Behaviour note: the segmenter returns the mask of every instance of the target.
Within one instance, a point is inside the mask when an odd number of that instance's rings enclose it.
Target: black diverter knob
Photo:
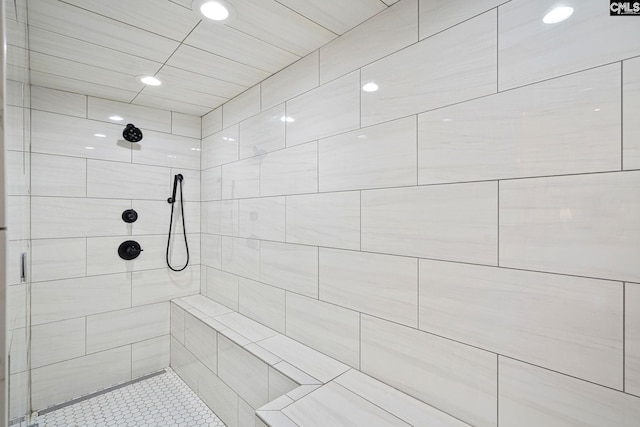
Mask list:
[[[140,129],[136,127],[132,124],[127,124],[125,129],[123,131],[123,137],[126,141],[134,143],[139,141],[143,139],[143,135]]]
[[[131,223],[135,222],[138,218],[138,216],[137,212],[133,209],[127,209],[129,210],[125,210],[122,214],[122,217],[123,221],[127,223]]]
[[[118,251],[119,256],[123,259],[128,260],[132,260],[138,257],[143,250],[138,242],[130,240],[124,242],[119,246]]]

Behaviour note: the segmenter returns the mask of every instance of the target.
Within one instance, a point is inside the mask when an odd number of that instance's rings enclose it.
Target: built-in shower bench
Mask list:
[[[171,300],[171,366],[185,381],[229,427],[356,426],[466,426],[468,425],[359,371],[283,335],[202,295],[196,295]]]

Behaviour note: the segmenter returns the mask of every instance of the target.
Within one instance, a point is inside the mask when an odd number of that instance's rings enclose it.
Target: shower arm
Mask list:
[[[174,179],[172,197],[168,198],[167,201],[169,204],[173,204],[176,200],[176,196],[178,181],[182,181],[183,179],[183,175],[181,174],[176,174]]]

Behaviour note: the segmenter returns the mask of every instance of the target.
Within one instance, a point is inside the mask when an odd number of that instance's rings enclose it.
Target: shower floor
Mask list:
[[[145,427],[168,426],[193,427],[225,427],[225,425],[179,377],[173,370],[167,368],[165,373],[78,402],[35,417],[30,426],[47,427],[100,427],[107,426],[122,427],[126,426]]]

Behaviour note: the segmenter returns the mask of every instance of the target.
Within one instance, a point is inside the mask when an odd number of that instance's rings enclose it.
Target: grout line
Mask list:
[[[362,368],[362,314],[360,311],[359,316],[359,358],[358,369],[361,370]]]
[[[500,399],[499,398],[499,378],[500,380],[499,371],[500,359],[500,355],[498,354],[496,358],[496,410],[497,414],[496,423],[496,427],[498,427],[500,418],[499,403]]]
[[[499,31],[499,7],[495,7],[496,13],[496,93],[500,92],[499,91],[499,69],[500,71],[499,64],[499,44],[500,40]]]
[[[497,180],[497,243],[496,248],[497,246],[497,253],[496,264],[499,268],[500,266],[500,180]]]
[[[624,169],[624,63],[622,60],[620,64],[621,68],[621,94],[620,92],[621,98],[621,108],[620,112],[621,124],[621,129],[620,127],[621,133],[620,135],[621,139],[621,171],[625,170]]]
[[[359,191],[359,241],[359,250],[362,251],[362,191]]]
[[[623,331],[622,338],[622,377],[623,381],[622,384],[622,388],[623,392],[626,392],[626,282],[622,283],[623,289],[623,296],[622,305],[623,303],[622,312],[623,317],[622,320]]]
[[[417,265],[417,323],[416,323],[418,330],[420,327],[420,259],[416,257]]]

